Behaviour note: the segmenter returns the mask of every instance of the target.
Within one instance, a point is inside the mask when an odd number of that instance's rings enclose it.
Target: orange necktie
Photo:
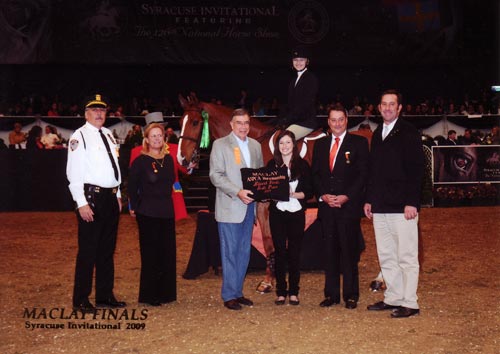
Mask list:
[[[339,145],[340,138],[336,137],[335,140],[335,142],[331,149],[329,159],[329,165],[331,172],[333,169],[333,167],[335,158]]]

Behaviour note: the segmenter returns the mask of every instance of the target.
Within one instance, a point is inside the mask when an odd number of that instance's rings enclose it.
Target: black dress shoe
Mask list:
[[[292,296],[290,296],[289,300],[289,304],[293,306],[296,306],[300,304],[300,301],[296,295],[295,298],[296,299],[292,299],[293,294]]]
[[[249,299],[244,297],[240,297],[235,300],[239,303],[239,304],[247,306],[252,306],[255,304]]]
[[[285,299],[287,299],[283,296],[279,296],[275,301],[275,304],[278,305],[284,305],[285,303]]]
[[[331,297],[327,297],[318,305],[321,307],[329,307],[333,305],[339,304],[339,301],[334,301]]]
[[[109,298],[104,300],[96,300],[96,306],[99,307],[100,307],[121,308],[126,306],[126,303],[121,301],[119,301],[113,296]]]
[[[345,304],[345,307],[348,309],[353,309],[357,308],[357,301],[353,299],[348,299]]]
[[[148,306],[157,307],[161,306],[162,305],[161,302],[157,301],[152,301],[150,302],[138,301],[144,305]]]
[[[382,301],[381,301],[368,306],[367,305],[367,309],[371,311],[394,310],[400,308],[400,306],[389,305]]]
[[[241,310],[242,308],[241,306],[236,299],[234,299],[224,302],[224,306],[227,308],[231,310]]]
[[[74,306],[73,305],[73,310],[78,310],[84,313],[94,313],[96,310],[95,306],[87,300],[84,301]]]
[[[419,315],[420,312],[419,309],[415,309],[404,307],[399,307],[399,308],[392,312],[391,315],[392,318],[405,318],[410,317],[415,315]]]

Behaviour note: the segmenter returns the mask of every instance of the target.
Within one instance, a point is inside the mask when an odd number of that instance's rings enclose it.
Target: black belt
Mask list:
[[[88,184],[84,184],[84,191],[87,192],[99,194],[116,194],[118,190],[118,187],[108,188],[101,187],[96,185]]]

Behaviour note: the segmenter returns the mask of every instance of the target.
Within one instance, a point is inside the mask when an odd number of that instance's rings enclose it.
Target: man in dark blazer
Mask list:
[[[457,145],[457,132],[454,130],[449,130],[448,132],[447,139],[446,139],[444,144],[442,145],[452,146]]]
[[[328,111],[328,124],[332,132],[331,136],[323,138],[316,142],[314,148],[312,165],[313,185],[316,196],[319,202],[318,211],[318,217],[321,222],[325,244],[324,245],[325,284],[324,293],[325,299],[320,303],[320,307],[328,307],[340,303],[340,274],[343,273],[343,284],[342,295],[346,308],[351,309],[356,308],[359,295],[358,265],[360,252],[365,248],[360,226],[360,219],[362,215],[365,192],[365,183],[367,176],[369,148],[367,138],[347,133],[348,114],[341,105],[337,105]]]
[[[289,126],[286,128],[294,133],[297,141],[315,130],[318,126],[316,115],[316,101],[318,90],[318,79],[308,68],[310,54],[305,47],[298,47],[292,51],[292,65],[297,74],[289,83],[288,92],[288,107],[286,115],[284,119],[284,125]]]
[[[384,300],[368,306],[368,310],[376,311],[385,310],[392,310],[391,318],[409,317],[420,313],[417,301],[417,292],[419,273],[418,248],[418,214],[420,207],[421,188],[424,166],[424,158],[420,134],[413,126],[398,117],[402,107],[401,94],[394,90],[387,90],[381,96],[379,108],[383,121],[374,132],[371,144],[369,175],[366,203],[364,207],[365,216],[373,220],[378,255],[383,277],[387,287],[384,293]]]

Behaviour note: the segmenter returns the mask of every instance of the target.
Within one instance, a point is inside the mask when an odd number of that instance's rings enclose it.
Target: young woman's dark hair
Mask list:
[[[281,131],[276,139],[274,146],[274,152],[273,156],[277,166],[283,166],[283,161],[281,153],[279,149],[279,143],[281,139],[285,136],[289,136],[292,140],[293,145],[292,156],[290,162],[290,180],[292,181],[298,179],[302,174],[301,167],[301,163],[294,163],[300,159],[301,159],[299,153],[295,136],[293,132],[288,130],[283,130],[285,131]]]
[[[28,134],[28,136],[26,144],[26,149],[42,149],[44,148],[40,141],[40,137],[42,136],[42,129],[40,126],[34,125],[30,130]]]

